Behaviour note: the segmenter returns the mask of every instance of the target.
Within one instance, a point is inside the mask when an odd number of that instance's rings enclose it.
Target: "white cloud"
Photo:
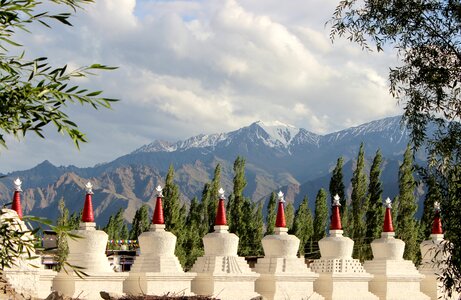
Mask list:
[[[194,1],[126,0],[98,0],[73,18],[74,27],[61,27],[55,24],[52,30],[34,25],[33,35],[21,34],[29,57],[47,55],[57,64],[67,63],[74,66],[96,62],[118,66],[118,70],[101,74],[79,83],[94,89],[104,89],[105,96],[122,99],[114,105],[113,111],[94,111],[89,108],[77,106],[70,108],[69,113],[87,134],[91,143],[83,146],[81,151],[74,150],[70,141],[52,133],[46,141],[28,137],[21,143],[10,141],[10,150],[1,152],[0,163],[5,171],[29,167],[46,158],[56,164],[72,164],[87,166],[113,159],[155,139],[177,140],[198,134],[233,130],[257,120],[278,120],[319,133],[329,132],[398,113],[399,109],[388,93],[387,80],[388,66],[395,62],[392,54],[363,53],[357,45],[341,40],[331,43],[325,23],[331,15],[337,1],[327,0],[281,2],[277,0],[198,0]]]

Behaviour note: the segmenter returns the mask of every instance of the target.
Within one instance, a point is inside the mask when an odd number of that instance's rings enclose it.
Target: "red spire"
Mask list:
[[[84,206],[82,214],[82,222],[94,222],[94,218],[92,202],[92,194],[93,194],[91,182],[88,182],[85,187],[86,187],[87,192],[86,194]]]
[[[165,224],[164,219],[163,209],[162,202],[162,196],[163,198],[162,192],[162,188],[160,185],[156,188],[157,192],[157,197],[156,204],[152,221],[152,224]]]
[[[438,202],[435,202],[434,205],[435,209],[435,213],[432,226],[432,234],[443,234],[443,231],[440,216],[440,206]]]
[[[224,191],[221,187],[218,192],[219,192],[220,196],[218,205],[217,212],[215,219],[215,225],[227,225],[226,213],[224,203],[225,198],[224,195]]]
[[[388,197],[385,201],[386,210],[385,213],[383,228],[383,232],[394,232],[393,224],[392,220],[391,207],[391,201]]]
[[[14,182],[15,186],[15,190],[11,209],[17,212],[18,215],[21,220],[23,216],[21,202],[20,192],[22,192],[21,185],[22,183],[20,179],[18,177]]]
[[[283,198],[284,194],[280,191],[279,190],[278,197],[279,198],[278,207],[276,221],[275,227],[286,227],[286,221],[284,211],[284,205],[285,201]]]
[[[330,230],[342,230],[341,218],[339,208],[341,205],[339,201],[340,199],[339,195],[335,194],[334,199],[332,207],[332,214],[330,226]]]

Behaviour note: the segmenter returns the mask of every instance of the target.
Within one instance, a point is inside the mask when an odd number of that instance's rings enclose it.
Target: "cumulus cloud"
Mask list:
[[[40,160],[49,159],[56,164],[88,166],[123,155],[155,139],[178,140],[197,134],[234,130],[258,120],[269,121],[278,120],[318,133],[327,133],[375,119],[399,113],[399,109],[388,93],[387,80],[388,66],[394,63],[393,53],[363,53],[358,46],[342,40],[331,43],[325,23],[332,14],[336,1],[306,1],[296,0],[282,3],[277,0],[198,0],[194,1],[128,0],[98,0],[95,4],[87,6],[73,18],[74,27],[54,26],[53,30],[35,26],[32,35],[20,34],[30,57],[47,55],[56,64],[67,64],[74,66],[96,62],[117,66],[119,70],[103,73],[80,83],[91,88],[105,90],[105,96],[122,99],[109,111],[96,111],[78,106],[69,108],[69,113],[87,134],[91,144],[83,145],[81,151],[74,150],[71,142],[53,133],[44,141],[32,137],[20,142],[9,138],[10,149],[0,154],[3,172],[32,166]]]

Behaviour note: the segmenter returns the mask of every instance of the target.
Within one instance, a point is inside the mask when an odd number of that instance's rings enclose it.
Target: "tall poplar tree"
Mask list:
[[[365,242],[365,215],[368,206],[367,191],[367,177],[365,173],[364,148],[364,144],[361,143],[357,159],[357,163],[351,180],[352,182],[351,207],[350,216],[351,216],[349,224],[350,228],[350,237],[355,241],[354,248],[354,256],[362,261],[364,257],[364,251],[363,246]]]
[[[263,253],[261,241],[263,237],[263,226],[262,203],[256,204],[252,202],[249,198],[245,198],[244,209],[245,221],[245,232],[242,236],[240,240],[241,244],[240,249],[240,255],[245,256],[255,256],[262,255]]]
[[[396,222],[396,236],[404,241],[406,245],[404,253],[404,258],[415,262],[418,258],[419,245],[417,244],[418,232],[417,223],[415,219],[415,215],[417,208],[415,193],[416,184],[413,173],[414,172],[413,155],[410,145],[408,145],[404,154],[403,162],[399,169],[399,193],[398,212]]]
[[[183,248],[183,241],[185,237],[184,226],[185,221],[186,217],[186,212],[185,205],[181,206],[180,199],[179,187],[174,181],[174,175],[175,177],[174,169],[172,165],[170,165],[167,175],[166,174],[165,186],[163,189],[163,205],[165,225],[166,229],[172,233],[177,237],[177,243],[175,253],[178,258],[183,266],[184,266],[186,258],[186,252]]]
[[[132,225],[131,229],[129,233],[129,239],[134,240],[138,239],[139,235],[144,232],[149,230],[151,222],[149,216],[149,206],[145,204],[143,204],[136,212],[134,217],[132,221]]]
[[[293,227],[291,233],[298,237],[300,239],[299,252],[298,250],[300,256],[304,256],[306,247],[309,249],[308,252],[312,251],[309,246],[310,242],[312,239],[314,230],[313,227],[313,223],[312,214],[308,204],[308,198],[309,197],[305,196],[302,202],[296,211],[295,216]]]
[[[68,244],[66,238],[65,233],[59,232],[57,235],[57,264],[55,270],[59,272],[67,258],[69,251]],[[69,226],[69,212],[65,205],[65,201],[62,197],[59,201],[58,206],[59,215],[57,219],[56,226]]]
[[[295,213],[293,203],[290,202],[286,204],[285,210],[286,226],[289,231],[292,229],[294,221],[294,215]]]
[[[108,235],[108,240],[114,240],[114,243],[109,245],[109,248],[114,249],[119,248],[118,241],[121,240],[128,239],[128,229],[123,217],[123,210],[121,207],[116,214],[110,217],[107,224],[103,229]]]
[[[163,205],[165,224],[166,229],[171,232],[178,237],[183,226],[181,223],[181,211],[180,194],[178,185],[174,183],[174,178],[175,174],[174,169],[170,164],[168,172],[166,176],[165,185],[163,189]]]
[[[347,200],[345,196],[345,187],[343,181],[343,164],[344,162],[343,157],[339,157],[336,164],[335,168],[332,173],[332,176],[330,180],[329,188],[330,196],[331,203],[333,203],[333,199],[336,194],[340,197],[340,205],[341,203],[340,210],[341,220],[342,224],[347,232],[348,226],[348,217]]]
[[[370,181],[368,187],[368,209],[366,213],[366,217],[365,248],[366,246],[364,259],[372,259],[372,253],[370,243],[375,239],[379,238],[381,234],[384,218],[384,210],[382,198],[382,185],[380,177],[381,175],[381,169],[382,159],[381,150],[377,149],[370,171]]]
[[[431,233],[433,220],[434,216],[434,204],[437,200],[440,204],[442,199],[442,195],[439,187],[434,177],[430,176],[430,177],[426,179],[427,190],[424,202],[424,207],[423,214],[421,220],[421,239],[428,239]]]
[[[210,199],[210,185],[209,183],[205,183],[203,188],[201,201],[200,205],[197,205],[197,209],[199,209],[201,213],[201,223],[200,221],[198,230],[200,231],[200,235],[203,236],[210,231],[210,224],[212,220],[214,226],[214,219],[211,218],[210,214],[211,212],[209,211],[210,203],[214,199]]]
[[[277,197],[275,192],[272,192],[267,206],[266,223],[266,230],[265,235],[273,234],[274,232],[275,223],[276,219],[276,201]]]
[[[343,181],[343,161],[344,163],[343,157],[338,157],[336,165],[334,171],[333,169],[332,175],[329,186],[330,197],[331,203],[333,203],[333,199],[336,194],[340,197],[340,212],[343,213],[343,209],[346,205],[345,191],[345,187]]]
[[[209,187],[209,197],[208,206],[207,213],[208,211],[209,228],[209,232],[212,232],[214,227],[214,223],[216,215],[219,196],[218,192],[221,186],[221,167],[219,163],[215,166],[214,175]]]
[[[191,202],[188,215],[185,224],[186,224],[185,228],[186,234],[182,244],[182,248],[187,250],[187,255],[185,256],[185,260],[184,265],[187,270],[191,268],[197,258],[203,255],[204,251],[200,229],[202,225],[202,209],[196,197],[194,197]]]
[[[247,184],[245,176],[245,158],[238,156],[234,162],[234,166],[233,191],[229,199],[228,205],[229,209],[228,215],[229,213],[230,218],[228,218],[229,226],[229,231],[235,234],[241,238],[244,233],[245,224],[243,207],[245,202],[245,198],[243,195],[243,191]]]
[[[314,230],[313,235],[313,240],[315,244],[321,239],[326,236],[326,228],[328,224],[328,214],[327,199],[327,195],[324,189],[320,189],[316,196],[315,207],[315,213],[313,227]],[[320,257],[319,253],[315,257]]]

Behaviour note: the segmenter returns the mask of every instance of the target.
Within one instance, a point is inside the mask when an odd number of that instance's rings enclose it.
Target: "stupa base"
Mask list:
[[[430,297],[421,292],[420,285],[424,276],[417,271],[412,261],[406,260],[373,260],[364,262],[364,267],[366,271],[374,275],[374,277],[369,284],[370,291],[377,295],[382,299],[405,300],[411,299],[420,300],[429,300]]]
[[[166,273],[154,272],[130,273],[123,285],[123,290],[126,294],[133,295],[156,295],[161,296],[168,293],[171,296],[184,296],[194,295],[191,291],[191,282],[195,277],[195,273]]]
[[[306,275],[296,274],[282,274],[278,275],[274,274],[260,274],[260,278],[258,278],[255,284],[255,289],[264,299],[271,300],[300,299],[321,300],[325,298],[314,291],[313,281],[317,279],[317,277],[314,273],[310,272]]]
[[[432,299],[436,299],[457,300],[461,295],[455,292],[454,291],[450,298],[444,290],[443,283],[437,279],[439,276],[433,271],[425,272],[420,269],[420,271],[425,277],[421,282],[421,292],[427,295]]]
[[[314,283],[314,291],[320,294],[327,300],[378,300],[379,298],[368,290],[368,283],[373,277],[372,275],[365,273],[321,273],[318,279]]]
[[[102,299],[99,292],[104,291],[119,294],[123,294],[123,283],[127,277],[127,273],[117,273],[113,272],[109,273],[105,272],[97,273],[86,273],[90,276],[83,276],[81,278],[74,274],[69,272],[69,274],[60,271],[53,281],[53,290],[60,292],[65,296],[81,299],[92,300],[97,300]]]
[[[39,285],[37,291],[38,298],[44,299],[45,298],[52,292],[52,287],[54,278],[57,276],[57,272],[51,270],[47,270],[43,269],[39,271]]]
[[[248,300],[260,296],[259,294],[255,292],[255,281],[258,277],[258,275],[245,274],[213,275],[205,275],[199,274],[192,282],[192,292],[198,295],[211,296],[223,300]]]

